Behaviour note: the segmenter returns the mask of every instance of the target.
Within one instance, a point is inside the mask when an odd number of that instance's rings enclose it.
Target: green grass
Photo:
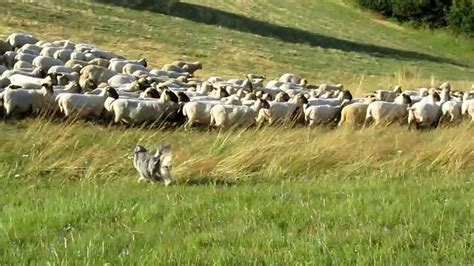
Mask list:
[[[269,128],[218,132],[129,128],[81,122],[74,123],[43,119],[29,119],[21,121],[0,121],[2,140],[0,148],[0,261],[4,264],[254,264],[416,264],[473,264],[473,203],[474,142],[470,125],[425,132],[411,132],[399,127],[365,129],[360,131],[344,129]],[[26,31],[48,40],[68,38],[91,43],[131,57],[146,56],[154,66],[178,59],[199,60],[205,64],[200,76],[219,75],[234,77],[250,72],[259,72],[275,77],[284,72],[295,72],[307,76],[312,84],[325,81],[342,82],[358,94],[380,85],[401,84],[406,87],[424,85],[448,79],[457,88],[470,88],[474,73],[474,46],[472,40],[454,37],[441,31],[420,31],[382,20],[343,1],[276,0],[254,1],[188,0],[170,15],[87,2],[82,3],[54,0],[30,4],[0,1],[8,10],[0,19],[0,35],[5,36],[12,32]],[[151,148],[161,142],[172,143],[175,185],[169,187],[137,183],[138,176],[132,166],[131,151],[137,142]],[[257,30],[248,27],[253,23],[264,27]],[[203,12],[192,20],[188,15]],[[388,54],[376,55],[381,49]],[[320,40],[322,48],[314,44]]]

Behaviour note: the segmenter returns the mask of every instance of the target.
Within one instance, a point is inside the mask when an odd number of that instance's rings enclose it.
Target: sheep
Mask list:
[[[29,35],[21,33],[13,33],[8,36],[7,41],[12,47],[17,48],[21,48],[23,45],[28,44],[34,44],[40,41],[31,35]]]
[[[344,89],[344,88],[343,84],[332,84],[322,83],[324,84],[320,84],[317,89],[322,93],[330,91],[340,91]]]
[[[54,54],[58,51],[60,51],[64,49],[60,47],[50,46],[52,47],[44,47],[41,52],[40,55],[40,56],[54,58]]]
[[[87,56],[88,54],[92,56],[90,60],[87,61],[89,61],[96,58],[100,58],[108,60],[111,60],[112,58],[116,58],[120,57],[108,51],[106,51],[98,49],[92,49],[85,55]]]
[[[163,121],[163,119],[167,119],[171,115],[175,114],[178,110],[178,104],[174,102],[151,99],[117,99],[110,104],[110,108],[114,115],[114,122],[116,123],[123,122],[127,124],[133,124],[154,123]]]
[[[135,81],[136,81],[136,78],[132,76],[128,75],[121,74],[117,74],[110,78],[107,82],[109,85],[110,86],[116,88],[122,87]]]
[[[5,53],[9,51],[13,51],[13,48],[10,43],[6,42],[2,40],[0,40],[0,56],[1,56]]]
[[[354,128],[359,128],[363,126],[365,121],[366,116],[369,103],[353,103],[349,105],[342,109],[341,114],[341,118],[338,125],[340,127],[346,124],[350,125]]]
[[[91,65],[95,65],[100,66],[107,68],[108,68],[109,64],[109,60],[108,60],[101,58],[96,58],[94,59],[93,59],[88,62],[90,66]]]
[[[336,106],[341,104],[345,99],[350,100],[354,99],[353,98],[352,94],[348,90],[344,90],[339,92],[337,98],[326,98],[328,99],[320,98],[311,98],[308,100],[308,104],[313,106],[318,105],[327,105]]]
[[[311,127],[323,124],[325,125],[333,123],[339,123],[341,115],[341,111],[348,105],[352,102],[346,99],[338,106],[326,105],[308,106],[304,109],[305,121],[308,122],[308,126]]]
[[[17,53],[15,57],[15,62],[20,61],[22,61],[27,62],[32,64],[32,63],[37,56],[29,54],[23,53]]]
[[[182,77],[188,77],[190,76],[189,73],[184,73],[173,71],[165,71],[157,69],[153,69],[148,72],[152,75],[159,76],[159,77],[162,76],[177,79],[175,78]]]
[[[474,99],[469,99],[464,101],[463,100],[462,107],[462,111],[461,109],[462,115],[463,115],[467,117],[468,115],[471,116],[471,123],[474,123]]]
[[[15,58],[17,54],[16,52],[11,51],[7,51],[7,52],[3,54],[3,61],[5,66],[9,69],[13,68],[14,65],[16,61]]]
[[[123,73],[123,69],[125,65],[130,64],[140,65],[146,67],[147,67],[147,63],[146,59],[134,60],[125,60],[111,59],[108,67],[109,69],[114,71],[118,73]]]
[[[165,64],[162,69],[164,71],[172,71],[182,73],[186,72],[189,73],[188,68],[186,65],[182,68],[172,64]]]
[[[134,64],[128,63],[123,67],[122,73],[125,74],[132,75],[133,73],[134,72],[139,70],[144,71],[148,73],[149,72],[147,68],[141,65]]]
[[[65,49],[71,49],[71,50],[75,49],[76,45],[75,43],[69,40],[57,40],[59,41],[55,41],[51,44],[54,46],[61,47]]]
[[[469,100],[470,99],[474,99],[474,91],[467,91],[463,93],[462,100],[465,101]]]
[[[281,76],[278,81],[285,83],[300,84],[301,84],[304,79],[300,76],[295,74],[286,73]]]
[[[15,74],[9,77],[11,84],[12,84],[20,86],[24,88],[35,89],[40,89],[44,83],[52,83],[52,85],[57,85],[57,81],[55,76],[53,74],[49,74],[46,78],[43,79],[24,75],[20,74]]]
[[[14,64],[13,69],[33,69],[34,67],[31,63],[23,61],[18,61]]]
[[[6,70],[7,72],[7,68],[5,66],[1,65],[0,66],[0,77]]]
[[[449,119],[449,122],[454,123],[460,123],[462,120],[462,113],[461,115],[462,109],[462,102],[453,100],[449,100],[441,104],[441,110],[442,114],[440,120],[440,122],[445,121],[445,119]]]
[[[49,74],[52,73],[69,73],[67,74],[76,73],[80,73],[80,71],[82,68],[82,66],[77,64],[72,67],[64,66],[54,66],[49,69],[47,73]]]
[[[30,54],[34,55],[39,56],[43,48],[35,44],[24,44],[19,50],[18,48],[18,52],[30,53]]]
[[[85,61],[86,59],[86,58],[85,54],[81,52],[73,51],[70,56],[70,57],[66,62],[69,60],[78,60]]]
[[[67,93],[73,93],[77,94],[81,92],[81,88],[79,84],[76,82],[70,82],[65,86],[61,88],[57,88],[57,87],[53,89],[53,95],[50,99],[50,109],[51,113],[55,114],[59,112],[60,109],[56,100],[60,94]]]
[[[402,93],[401,86],[394,86],[396,87],[392,90],[394,91],[384,90],[379,90],[375,91],[374,95],[377,100],[382,101],[393,102],[398,95]]]
[[[8,78],[7,79],[16,74],[20,74],[26,76],[39,78],[45,76],[45,74],[43,70],[35,68],[30,71],[25,71],[24,69],[20,69],[8,70],[4,72],[1,76],[2,79]]]
[[[81,87],[83,87],[84,82],[87,80],[91,80],[95,82],[95,84],[99,84],[104,82],[107,83],[109,79],[118,74],[118,73],[115,72],[104,67],[93,65],[88,65],[81,69],[80,73],[81,75],[80,80]]]
[[[57,73],[53,73],[56,74],[57,82],[60,85],[65,85],[69,83],[70,82],[79,82],[80,76],[79,74],[75,72],[71,73],[66,73],[61,72]]]
[[[397,121],[403,123],[408,113],[407,108],[410,103],[411,105],[411,99],[408,95],[402,94],[400,98],[402,101],[390,102],[376,101],[369,104],[366,115],[365,124],[366,126],[373,118],[376,126],[384,122],[390,124]]]
[[[71,59],[71,55],[74,51],[70,49],[63,49],[55,51],[52,57],[56,59],[60,60],[64,62],[66,62]]]
[[[103,91],[98,95],[91,95],[68,93],[62,93],[57,96],[55,100],[58,104],[60,110],[64,115],[66,117],[71,117],[73,114],[80,118],[85,118],[91,116],[99,118],[102,113],[104,108],[104,103],[108,96],[109,97],[116,99],[119,97],[115,89],[108,87],[101,90]]]
[[[436,128],[442,115],[442,111],[440,106],[436,103],[440,101],[440,97],[437,92],[431,92],[430,95],[425,98],[425,100],[418,102],[414,104],[408,108],[408,119],[409,129],[411,129],[414,125],[416,129],[425,128]]]
[[[50,101],[49,98],[51,98],[53,94],[52,83],[45,83],[41,85],[41,90],[17,89],[13,89],[7,88],[3,93],[3,103],[5,110],[6,117],[14,113],[22,114],[30,111],[33,113],[37,113]]]
[[[42,69],[46,72],[53,66],[64,66],[64,62],[60,60],[48,57],[43,56],[39,56],[35,58],[32,63],[35,67]]]
[[[225,105],[221,104],[215,105],[211,108],[210,113],[210,127],[223,128],[234,126],[249,126],[253,125],[256,121],[257,116],[260,109],[265,108],[267,109],[271,107],[268,102],[264,100],[257,99],[252,107],[246,106]]]
[[[293,122],[299,122],[299,120],[304,120],[303,106],[308,104],[308,101],[306,97],[300,94],[298,94],[292,99],[288,102],[270,102],[270,108],[266,109],[260,109],[259,113],[257,117],[257,123],[261,124],[267,121],[271,125],[277,122],[280,123],[289,120]]]
[[[200,62],[188,62],[180,61],[176,61],[171,64],[174,65],[182,69],[191,74],[193,74],[198,70],[202,69],[202,63]]]
[[[85,61],[74,59],[70,59],[72,60],[68,60],[65,64],[66,67],[74,67],[76,65],[80,65],[81,67],[85,67],[89,65],[89,63]]]
[[[212,101],[192,101],[184,104],[183,109],[183,115],[188,118],[184,126],[186,128],[188,128],[198,124],[206,126],[210,125],[210,111],[213,106],[217,104],[221,104],[221,102],[216,100]]]

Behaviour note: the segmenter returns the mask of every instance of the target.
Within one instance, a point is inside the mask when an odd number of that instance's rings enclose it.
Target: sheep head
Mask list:
[[[114,88],[110,87],[108,87],[105,89],[106,91],[107,96],[112,98],[117,99],[119,98],[119,96],[117,92]]]

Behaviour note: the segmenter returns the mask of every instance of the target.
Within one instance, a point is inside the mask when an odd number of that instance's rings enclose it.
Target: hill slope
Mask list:
[[[474,144],[471,127],[465,125],[426,132],[410,132],[401,127],[373,128],[356,131],[345,129],[268,128],[217,132],[129,128],[113,125],[33,118],[20,121],[1,120],[2,144],[0,148],[0,260],[5,264],[123,264],[128,265],[185,264],[281,264],[285,265],[310,264],[410,264],[473,264],[472,231]],[[314,83],[325,81],[343,82],[353,89],[370,90],[373,86],[394,84],[419,85],[431,82],[431,77],[454,80],[455,86],[470,87],[474,74],[472,41],[454,38],[441,32],[418,31],[380,20],[339,0],[261,0],[207,0],[185,1],[168,15],[88,2],[50,0],[22,3],[0,0],[3,13],[0,19],[0,33],[3,37],[12,32],[25,31],[49,40],[68,38],[77,41],[92,43],[130,57],[148,56],[152,65],[160,65],[177,59],[200,60],[205,64],[199,76],[214,75],[239,76],[248,72],[261,72],[274,77],[283,72],[295,72],[305,75]],[[139,143],[151,148],[162,142],[172,143],[175,185],[168,187],[139,184],[130,157],[134,144]]]
[[[69,38],[77,41],[93,43],[131,57],[146,56],[153,65],[161,65],[177,59],[200,60],[205,64],[201,75],[216,75],[237,76],[250,72],[264,73],[271,77],[288,72],[300,73],[315,83],[327,81],[343,82],[351,87],[357,86],[364,75],[363,89],[371,90],[373,86],[400,83],[408,85],[420,85],[429,81],[433,77],[439,80],[455,80],[461,87],[468,86],[474,75],[474,41],[457,38],[440,32],[418,31],[381,20],[371,14],[361,11],[341,0],[312,1],[308,0],[274,1],[217,1],[195,0],[179,4],[169,15],[106,5],[90,2],[61,4],[61,1],[40,1],[32,4],[10,3],[7,15],[1,18],[0,34],[4,36],[13,31],[28,31],[46,39]]]

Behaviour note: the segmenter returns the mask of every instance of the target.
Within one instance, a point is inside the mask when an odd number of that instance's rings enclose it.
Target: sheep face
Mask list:
[[[112,98],[117,99],[119,98],[119,96],[117,92],[114,88],[110,87],[107,87],[106,90],[107,96]]]
[[[178,96],[177,94],[179,102],[190,102],[190,98],[183,92],[178,92]]]

